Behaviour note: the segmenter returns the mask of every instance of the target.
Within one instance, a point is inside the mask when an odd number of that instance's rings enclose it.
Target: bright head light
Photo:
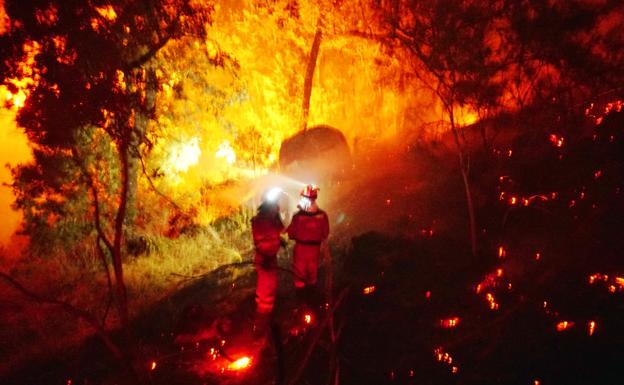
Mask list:
[[[270,202],[276,202],[279,198],[279,197],[282,192],[282,191],[280,188],[276,187],[271,189],[266,193],[266,200]]]

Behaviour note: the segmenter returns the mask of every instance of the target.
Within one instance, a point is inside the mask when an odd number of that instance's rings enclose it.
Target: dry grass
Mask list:
[[[148,245],[145,253],[138,256],[128,256],[124,266],[126,284],[128,289],[131,315],[136,316],[162,299],[172,294],[188,281],[187,277],[205,274],[223,265],[242,261],[250,256],[252,249],[250,222],[251,212],[241,211],[210,226],[195,228],[192,232],[173,239],[158,235],[142,235]],[[52,306],[41,306],[30,301],[14,290],[0,282],[0,363],[0,375],[33,357],[49,355],[51,351],[63,351],[77,345],[94,332],[91,327]],[[33,291],[69,302],[102,318],[106,312],[108,300],[107,279],[91,239],[79,248],[47,257],[25,257],[11,269],[11,274]],[[111,308],[107,316],[107,326],[114,327],[117,323],[115,311]]]

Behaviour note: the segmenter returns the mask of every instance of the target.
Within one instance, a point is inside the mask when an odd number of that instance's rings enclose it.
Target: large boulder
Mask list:
[[[350,150],[345,137],[340,130],[327,125],[319,125],[300,132],[285,140],[281,146],[279,156],[280,169],[282,173],[306,182],[321,183],[321,181],[334,181],[342,179],[350,169],[352,163]]]

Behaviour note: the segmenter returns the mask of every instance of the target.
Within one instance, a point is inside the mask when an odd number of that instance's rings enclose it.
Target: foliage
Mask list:
[[[14,207],[24,213],[22,232],[30,237],[30,249],[34,254],[43,256],[57,254],[64,251],[69,253],[80,246],[83,241],[93,241],[95,231],[91,197],[83,178],[83,170],[89,169],[100,192],[101,198],[100,210],[105,227],[110,227],[115,207],[115,194],[119,187],[118,169],[119,165],[114,149],[105,140],[106,134],[101,130],[92,127],[77,134],[73,152],[67,150],[51,148],[47,149],[39,148],[34,150],[34,159],[32,163],[19,165],[12,169],[14,182],[12,186],[16,199]]]

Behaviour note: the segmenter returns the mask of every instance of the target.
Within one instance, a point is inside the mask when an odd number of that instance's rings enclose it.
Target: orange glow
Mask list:
[[[28,162],[32,157],[27,138],[23,131],[16,126],[15,119],[16,110],[0,110],[0,165],[10,164],[13,166],[19,163]],[[7,186],[12,183],[12,177],[9,169],[5,167],[0,167],[0,218],[2,218],[2,226],[0,226],[0,245],[6,245],[9,241],[18,227],[22,217],[20,213],[12,209],[11,205],[15,198],[10,187]],[[15,255],[19,255],[19,249],[14,243],[15,250]]]
[[[366,295],[372,294],[374,291],[375,293],[376,287],[373,285],[366,287],[363,290],[363,294]]]
[[[237,371],[244,370],[250,367],[252,362],[251,358],[247,356],[244,356],[232,362],[227,366],[227,370],[232,371]]]
[[[516,204],[518,200],[517,197],[514,196],[510,198],[509,202],[511,205],[515,205]]]
[[[588,335],[591,336],[594,334],[596,326],[596,322],[594,321],[589,321],[588,324]]]
[[[535,255],[535,260],[540,260],[541,256],[541,253],[540,252],[536,252]]]
[[[154,369],[158,366],[157,365],[156,361],[152,361],[150,366],[150,370],[156,370]]]
[[[498,251],[498,257],[501,258],[505,257],[506,255],[506,251],[504,247],[503,246],[499,246]]]
[[[312,323],[313,318],[311,314],[308,313],[304,315],[304,322],[309,325],[310,324]]]
[[[566,330],[570,328],[574,325],[574,322],[564,321],[560,321],[556,326],[556,330],[559,332],[565,331]]]

